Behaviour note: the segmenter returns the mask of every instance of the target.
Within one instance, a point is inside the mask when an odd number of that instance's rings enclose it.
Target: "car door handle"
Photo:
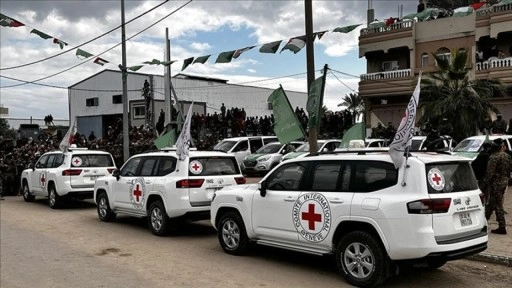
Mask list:
[[[126,184],[132,184],[132,181],[126,181]]]
[[[335,204],[340,204],[344,203],[344,200],[340,199],[333,199],[328,202]]]
[[[147,180],[144,182],[147,184],[151,184],[151,181]]]
[[[283,199],[285,200],[283,201],[289,202],[293,202],[296,200],[292,197],[287,197]]]

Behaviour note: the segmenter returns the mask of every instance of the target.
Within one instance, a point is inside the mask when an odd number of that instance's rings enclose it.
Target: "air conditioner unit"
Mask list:
[[[398,61],[385,61],[384,63],[383,61],[382,67],[384,71],[389,71],[398,69]]]

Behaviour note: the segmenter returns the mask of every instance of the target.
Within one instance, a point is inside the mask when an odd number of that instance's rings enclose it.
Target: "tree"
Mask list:
[[[351,111],[353,118],[353,123],[355,123],[359,115],[363,113],[365,109],[364,104],[363,98],[357,93],[352,93],[345,95],[345,96],[342,103],[338,104],[338,107],[343,106],[344,106],[350,111]]]
[[[479,127],[482,127],[486,118],[490,117],[490,113],[499,111],[489,102],[492,97],[499,97],[505,95],[505,90],[502,84],[497,80],[471,80],[469,77],[469,70],[466,65],[468,58],[468,53],[463,49],[451,51],[451,61],[432,53],[437,63],[438,71],[431,73],[422,79],[421,84],[420,106],[423,110],[423,114],[420,119],[420,123],[430,123],[435,127],[443,118],[447,118],[453,127],[453,135],[451,135],[455,140],[459,141],[469,136],[475,135]]]

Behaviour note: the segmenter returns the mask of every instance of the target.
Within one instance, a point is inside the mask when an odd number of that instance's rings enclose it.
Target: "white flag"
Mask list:
[[[74,141],[74,137],[76,133],[76,117],[73,123],[69,128],[69,129],[63,138],[60,144],[59,145],[60,150],[63,152],[65,152],[70,146]]]
[[[190,105],[182,130],[176,142],[176,149],[179,160],[183,161],[184,160],[189,156],[189,148],[191,143],[191,139],[190,128],[191,124],[192,110],[194,102],[193,101]]]
[[[403,164],[404,158],[404,154],[407,147],[411,145],[413,134],[414,136],[414,130],[416,115],[419,99],[420,92],[421,72],[420,72],[416,88],[415,89],[407,107],[404,115],[398,128],[393,141],[389,146],[389,152],[392,159],[394,163],[396,170]]]

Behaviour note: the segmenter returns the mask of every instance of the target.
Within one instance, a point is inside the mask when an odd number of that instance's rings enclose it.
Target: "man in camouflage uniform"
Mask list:
[[[508,181],[512,167],[511,158],[505,151],[505,146],[502,139],[497,139],[493,141],[493,146],[494,152],[489,159],[486,175],[484,179],[486,193],[489,197],[485,209],[486,218],[489,220],[493,212],[495,212],[497,221],[499,226],[498,229],[491,230],[492,233],[501,234],[507,234],[503,206],[503,199],[506,188],[507,190]]]

